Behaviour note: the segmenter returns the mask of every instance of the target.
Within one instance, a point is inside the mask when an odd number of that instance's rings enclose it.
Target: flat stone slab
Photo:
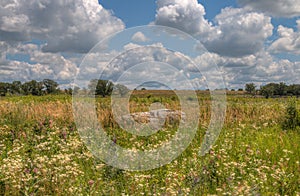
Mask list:
[[[184,121],[186,117],[185,113],[178,110],[163,109],[160,109],[156,110],[152,110],[148,112],[142,112],[132,113],[128,115],[124,115],[123,118],[124,121],[130,120],[132,117],[136,122],[141,123],[146,123],[150,122],[152,125],[152,121],[154,123],[158,122],[158,123],[163,121],[164,123],[166,120],[170,123],[178,122],[179,121],[184,122]]]

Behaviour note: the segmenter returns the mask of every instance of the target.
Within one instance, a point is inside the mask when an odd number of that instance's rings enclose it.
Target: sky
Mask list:
[[[39,80],[47,78],[58,81],[62,87],[68,87],[73,83],[76,76],[82,70],[80,65],[84,59],[88,59],[100,69],[107,65],[117,54],[116,50],[111,50],[93,59],[90,50],[103,39],[115,34],[138,26],[153,25],[166,26],[188,34],[200,42],[207,51],[191,58],[191,60],[200,66],[211,66],[211,59],[215,62],[228,88],[241,88],[247,83],[253,82],[258,86],[271,82],[300,83],[300,0],[200,0],[98,0],[72,0],[68,1],[54,0],[30,0],[26,1],[18,0],[5,0],[0,2],[0,81],[10,82],[15,80],[26,81],[34,79]],[[139,46],[154,45],[165,49],[173,43],[170,42],[164,43],[162,39],[156,42],[149,41],[156,36],[152,35],[146,36],[147,32],[140,30],[130,35],[129,43],[122,45],[124,50]],[[147,55],[152,61],[155,51],[149,50],[136,50],[134,55],[139,56]],[[191,70],[187,64],[174,65],[180,70],[184,70],[189,78]],[[176,62],[167,51],[162,49],[161,54],[169,57],[168,61],[160,58],[162,62]],[[193,75],[190,80],[204,80]],[[129,61],[136,62],[134,58],[125,58]],[[151,73],[147,72],[145,76],[151,78]],[[92,68],[84,70],[88,72],[93,72]],[[125,37],[130,34],[120,33]]]

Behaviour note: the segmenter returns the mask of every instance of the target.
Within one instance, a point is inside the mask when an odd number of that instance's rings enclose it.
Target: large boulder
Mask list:
[[[148,112],[141,112],[133,113],[126,115],[125,115],[122,117],[124,121],[128,121],[132,120],[132,119],[138,123],[149,123],[152,125],[160,125],[165,122],[172,124],[178,122],[184,122],[184,121],[186,117],[185,113],[178,110],[162,109],[158,109],[156,110],[152,110]]]

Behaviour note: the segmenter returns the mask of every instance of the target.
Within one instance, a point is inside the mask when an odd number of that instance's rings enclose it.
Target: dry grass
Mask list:
[[[94,158],[81,141],[73,121],[71,97],[60,96],[48,97],[16,97],[0,99],[0,195],[68,195],[72,194],[81,195],[143,195],[206,195],[211,194],[224,195],[300,195],[300,168],[299,164],[300,150],[300,137],[298,132],[281,130],[279,124],[283,116],[287,99],[270,99],[228,96],[227,104],[226,121],[222,132],[217,142],[209,153],[202,158],[198,153],[205,130],[209,123],[211,112],[209,95],[199,93],[200,115],[199,131],[191,144],[184,153],[171,163],[160,168],[144,172],[132,172],[115,169]],[[98,118],[106,128],[107,133],[116,139],[116,143],[123,146],[144,149],[144,146],[153,147],[158,144],[157,140],[163,141],[169,139],[175,130],[173,126],[153,137],[134,137],[119,128],[115,122],[109,106],[110,98],[99,98],[97,102]],[[167,108],[181,108],[176,99],[171,98],[175,95],[168,92],[159,92],[164,94],[163,98],[154,92],[148,91],[144,94],[135,93],[130,103],[132,112],[146,111],[151,103],[161,100]]]

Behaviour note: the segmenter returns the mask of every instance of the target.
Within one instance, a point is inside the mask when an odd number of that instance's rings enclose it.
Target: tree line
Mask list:
[[[32,80],[27,82],[16,81],[10,82],[0,82],[0,96],[13,95],[30,95],[39,96],[51,94],[72,94],[74,90],[75,92],[81,91],[79,87],[65,89],[61,90],[58,83],[50,79],[45,79],[41,81]],[[267,98],[283,96],[300,96],[300,84],[294,84],[288,85],[282,82],[280,83],[269,83],[265,85],[258,88],[254,83],[246,83],[245,88],[246,93],[253,95],[261,95]],[[121,96],[123,96],[130,91],[125,85],[119,84],[115,84],[108,80],[91,79],[87,87],[89,89],[81,89],[84,93],[89,92],[87,93],[98,95],[103,97],[112,95],[113,91]]]
[[[74,87],[74,89],[70,88],[61,90],[58,83],[50,79],[45,79],[41,81],[32,80],[27,82],[16,81],[10,82],[12,83],[6,82],[0,82],[0,96],[13,95],[28,95],[39,96],[51,94],[73,94],[73,91],[77,93],[81,91],[84,94],[88,93],[98,95],[103,97],[111,95],[113,91],[119,95],[124,96],[130,90],[126,86],[119,84],[114,84],[108,80],[102,80],[94,79],[90,80],[88,85],[88,89],[85,88],[81,89],[78,87]]]
[[[269,83],[260,87],[258,90],[257,87],[254,83],[250,83],[245,85],[245,90],[248,94],[255,95],[261,95],[267,98],[275,97],[288,96],[300,96],[300,84],[294,84],[288,85],[282,82],[280,83]]]
[[[3,96],[10,94],[11,95],[30,95],[39,96],[49,94],[56,94],[61,93],[61,91],[58,87],[58,83],[52,80],[48,79],[45,79],[41,81],[32,80],[27,82],[16,81],[10,82],[12,83],[6,82],[0,82],[0,95]]]

